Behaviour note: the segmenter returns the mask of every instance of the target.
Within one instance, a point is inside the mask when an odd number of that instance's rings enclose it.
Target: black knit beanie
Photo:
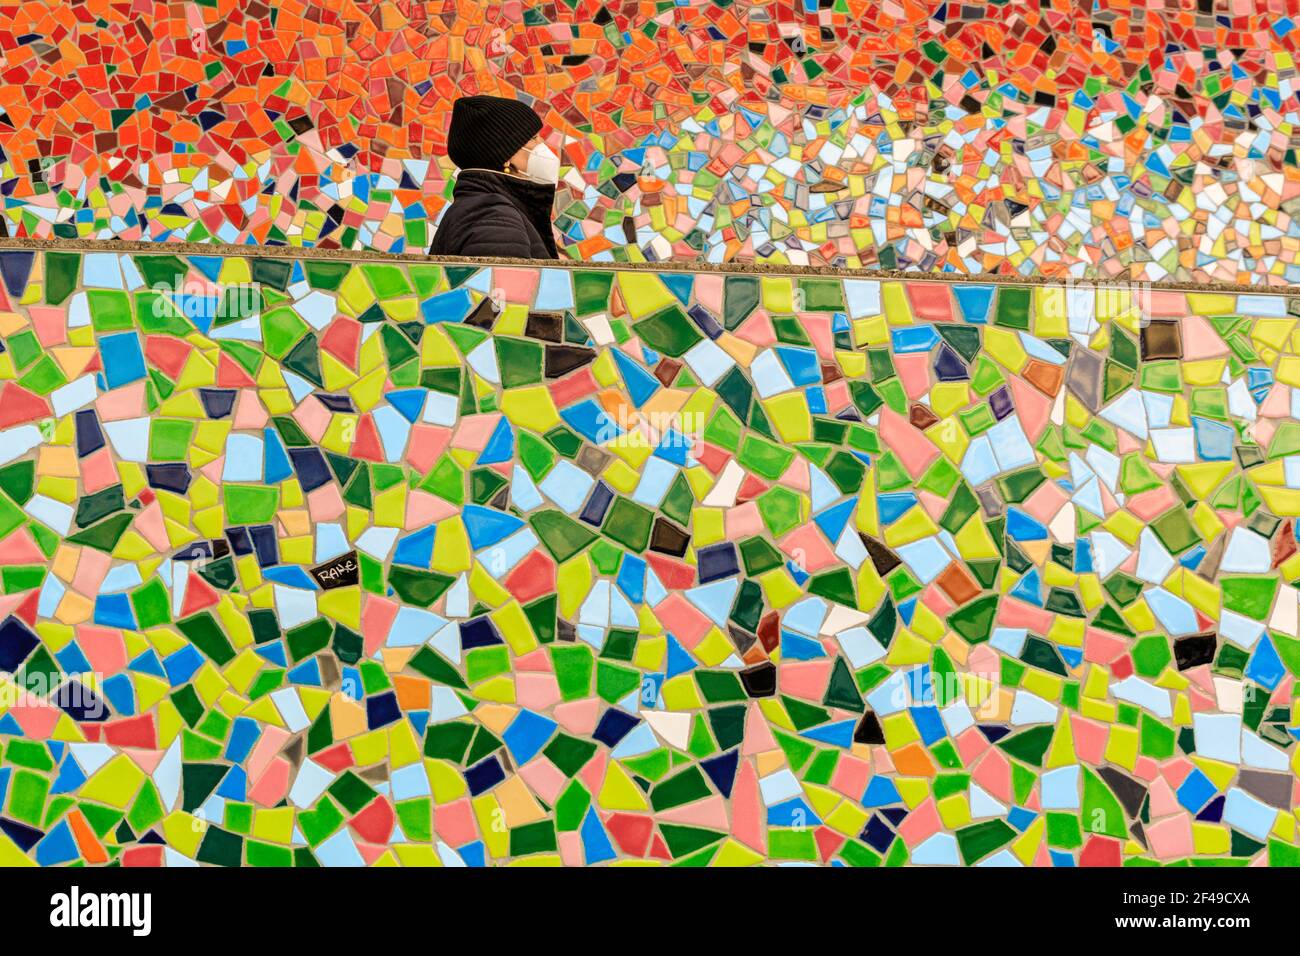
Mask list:
[[[454,102],[448,137],[447,155],[459,169],[480,168],[500,171],[511,157],[542,129],[542,121],[530,107],[520,101],[488,95],[475,95],[458,99]]]

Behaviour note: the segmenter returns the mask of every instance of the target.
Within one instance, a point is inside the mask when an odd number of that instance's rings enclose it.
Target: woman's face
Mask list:
[[[540,136],[534,136],[510,158],[509,164],[513,170],[521,171],[525,169],[528,162],[529,154],[534,147],[541,142]]]

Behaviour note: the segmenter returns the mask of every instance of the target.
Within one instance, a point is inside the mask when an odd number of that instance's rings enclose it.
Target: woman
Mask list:
[[[551,219],[559,172],[559,159],[538,137],[543,123],[533,110],[519,101],[492,96],[478,95],[459,99],[454,103],[448,139],[448,155],[459,169],[451,203],[440,220],[429,251],[435,255],[559,259]]]

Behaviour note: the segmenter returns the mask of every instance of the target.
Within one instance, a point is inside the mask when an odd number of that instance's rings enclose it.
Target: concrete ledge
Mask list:
[[[652,263],[618,263],[490,257],[451,257],[414,253],[393,254],[367,250],[320,249],[312,247],[270,246],[206,243],[76,239],[62,240],[0,238],[0,251],[60,251],[288,259],[311,259],[359,262],[458,264],[479,268],[497,266],[619,272],[634,271],[792,276],[819,276],[915,282],[998,284],[1025,286],[1074,284],[1084,288],[1132,285],[1157,290],[1300,296],[1300,285],[1272,285],[1131,280],[1119,278],[1108,280],[986,274],[928,273],[898,270],[842,269],[781,264],[719,263],[671,261]]]

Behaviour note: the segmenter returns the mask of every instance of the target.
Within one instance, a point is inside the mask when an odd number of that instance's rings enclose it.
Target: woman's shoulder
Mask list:
[[[501,215],[523,219],[516,204],[506,195],[490,192],[476,192],[462,197],[455,197],[446,214],[448,216],[464,217],[469,216],[480,217],[486,215]]]
[[[507,197],[477,194],[472,197],[455,199],[438,224],[430,250],[432,254],[468,255],[529,256],[529,251],[520,252],[520,246],[529,247],[530,227],[520,210]]]

